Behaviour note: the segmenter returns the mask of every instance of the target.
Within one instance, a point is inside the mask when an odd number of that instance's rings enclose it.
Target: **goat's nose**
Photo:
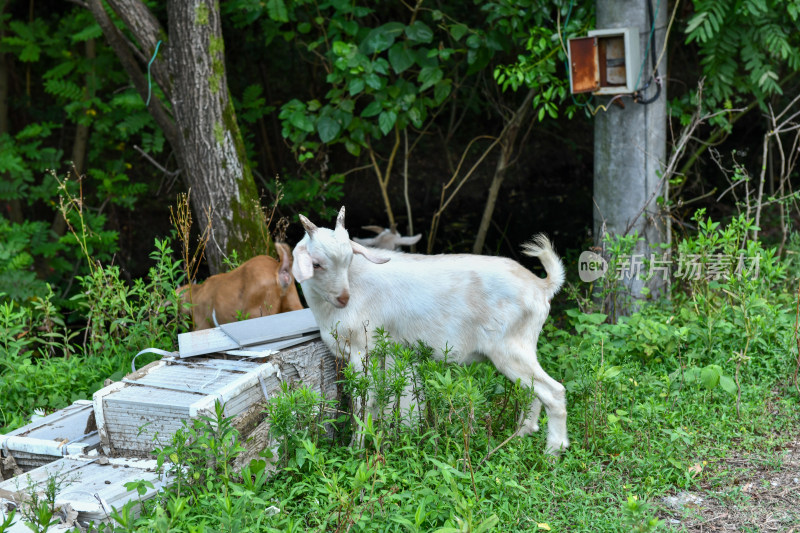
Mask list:
[[[344,292],[336,298],[337,302],[343,307],[344,307],[348,304],[349,300],[350,297],[348,292]]]

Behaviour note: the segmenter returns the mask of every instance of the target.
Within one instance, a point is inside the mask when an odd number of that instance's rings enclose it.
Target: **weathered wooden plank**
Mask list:
[[[297,386],[302,383],[320,394],[323,398],[337,402],[340,397],[338,378],[341,361],[335,358],[319,339],[294,348],[285,350],[276,356],[272,356],[270,360],[279,366],[281,371],[279,381],[274,375],[264,380],[270,399],[281,393],[281,380]],[[258,404],[243,412],[234,419],[234,425],[241,433],[241,441],[246,449],[234,462],[234,468],[240,468],[248,464],[251,460],[259,458],[259,452],[268,448],[275,450],[277,445],[270,435],[270,424],[264,412],[264,404]]]
[[[224,352],[229,355],[251,358],[258,357],[267,357],[274,354],[268,352],[278,352],[285,349],[302,344],[320,337],[320,332],[317,330],[299,336],[283,340],[249,346],[241,350],[228,350]]]
[[[279,371],[270,363],[247,362],[243,364],[236,362],[237,370],[231,370],[231,361],[219,360],[222,367],[214,369],[212,359],[192,368],[180,365],[163,364],[125,380],[122,384],[116,383],[95,393],[95,409],[98,414],[98,428],[104,452],[114,455],[130,453],[138,455],[152,451],[156,437],[161,445],[168,443],[183,421],[205,414],[212,415],[214,401],[225,402],[227,416],[234,416],[263,396],[258,378]],[[199,392],[193,393],[168,389],[176,381],[181,388],[195,388]],[[131,435],[131,425],[137,428],[135,435]]]

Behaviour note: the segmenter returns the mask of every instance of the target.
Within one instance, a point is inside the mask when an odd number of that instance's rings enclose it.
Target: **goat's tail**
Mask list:
[[[561,260],[554,250],[551,241],[543,234],[536,234],[532,240],[522,246],[522,250],[525,255],[532,257],[538,257],[542,263],[547,274],[545,281],[547,288],[547,299],[550,300],[559,291],[565,280],[565,271]]]

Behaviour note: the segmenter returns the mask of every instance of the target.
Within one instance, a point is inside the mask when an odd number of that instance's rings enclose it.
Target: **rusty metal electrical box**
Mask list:
[[[637,77],[641,68],[638,30],[634,28],[619,28],[588,31],[587,37],[570,39],[568,44],[571,90],[573,94],[590,92],[599,95],[629,94],[636,91]]]

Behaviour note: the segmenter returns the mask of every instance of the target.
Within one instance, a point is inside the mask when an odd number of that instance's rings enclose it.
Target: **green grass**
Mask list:
[[[118,510],[113,529],[120,531],[585,531],[652,531],[669,529],[662,497],[682,491],[702,494],[717,505],[742,508],[752,505],[751,496],[739,486],[755,472],[780,472],[785,459],[781,451],[800,432],[800,395],[791,380],[797,359],[794,323],[796,267],[750,245],[747,254],[764,254],[758,280],[735,279],[719,282],[691,281],[675,288],[670,301],[651,301],[632,316],[613,321],[585,296],[573,299],[581,307],[551,316],[539,341],[539,358],[548,373],[566,384],[571,447],[557,459],[544,454],[545,432],[506,442],[531,394],[526,388],[509,382],[486,363],[461,367],[431,360],[431,348],[401,346],[382,335],[378,340],[368,375],[344,371],[343,388],[351,398],[369,394],[377,400],[379,417],[353,422],[303,386],[287,387],[267,405],[277,447],[238,473],[228,466],[244,444],[222,414],[190,424],[157,456],[179,476],[179,483],[146,504],[143,516],[133,519],[127,509]],[[148,323],[148,293],[168,302],[177,269],[167,266],[163,247],[149,282],[142,282],[129,300],[99,281],[115,279],[111,273],[87,283],[87,309],[101,295],[115,313],[68,359],[47,354],[52,345],[20,334],[34,330],[42,314],[9,304],[0,313],[0,324],[7,332],[0,384],[6,426],[20,424],[28,406],[61,407],[76,395],[89,394],[107,374],[124,370],[138,347],[158,345],[169,348],[169,331],[182,327],[170,313]],[[402,414],[392,409],[413,365],[417,370],[415,392],[426,399],[427,413],[417,424],[399,424]],[[678,245],[701,255],[737,245],[742,234],[705,223],[698,238]],[[326,438],[323,425],[337,417],[335,439]],[[363,434],[364,447],[347,446],[354,431]],[[268,460],[277,470],[269,476]]]

